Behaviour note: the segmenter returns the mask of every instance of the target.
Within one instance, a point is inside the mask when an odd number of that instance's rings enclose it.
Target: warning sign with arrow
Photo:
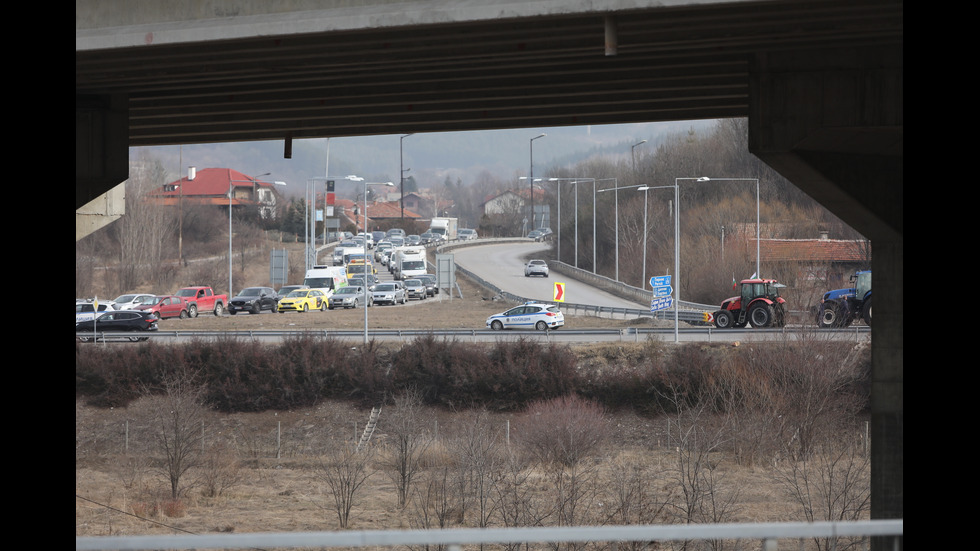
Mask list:
[[[555,282],[554,287],[554,301],[559,302],[564,302],[565,298],[565,284],[560,282]]]

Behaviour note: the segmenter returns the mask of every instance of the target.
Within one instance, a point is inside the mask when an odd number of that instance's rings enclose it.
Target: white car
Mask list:
[[[456,239],[476,239],[480,237],[476,230],[468,228],[463,228],[456,233]]]
[[[539,275],[547,278],[549,275],[549,268],[547,264],[544,260],[530,260],[525,266],[524,274],[526,278],[535,275]]]
[[[95,318],[95,303],[88,301],[83,302],[76,302],[76,323],[84,321],[89,321]],[[113,309],[111,305],[99,301],[98,306],[98,312],[104,312]]]
[[[457,233],[457,238],[461,240],[474,240],[479,238],[477,231],[473,229],[466,228],[464,229],[459,229]]]
[[[563,314],[557,306],[541,303],[528,302],[501,313],[489,317],[486,322],[486,326],[492,330],[513,329],[532,329],[541,330],[556,329],[564,326],[564,319]]]
[[[156,297],[156,295],[150,294],[124,294],[109,302],[114,310],[133,310]]]

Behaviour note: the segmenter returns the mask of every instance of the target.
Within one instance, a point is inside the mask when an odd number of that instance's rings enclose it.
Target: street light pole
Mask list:
[[[619,265],[618,261],[619,257],[618,221],[618,190],[617,190],[615,199],[617,220],[616,231],[616,257],[617,261],[616,266],[616,280],[619,281]],[[636,171],[635,152],[635,148],[647,142],[647,140],[645,139],[631,146],[632,172],[632,178],[635,183],[636,180]],[[645,252],[645,246],[644,248],[644,254]],[[644,266],[645,268],[645,261]]]
[[[369,340],[368,333],[368,298],[367,289],[368,275],[367,270],[370,265],[366,262],[367,248],[365,243],[365,272],[363,292],[364,292],[363,298],[364,328],[363,341],[366,346]],[[369,235],[368,230],[367,201],[367,189],[368,185],[381,185],[391,187],[395,186],[392,182],[376,183],[369,183],[364,181],[363,188],[363,212],[362,212],[364,231],[365,236]],[[356,179],[363,181],[363,178]]]
[[[415,134],[413,133],[400,136],[400,206],[401,210],[400,217],[403,221],[404,217],[404,174],[405,170],[403,168],[403,140],[408,137],[409,137]]]
[[[679,342],[679,313],[678,308],[680,299],[679,294],[679,281],[678,277],[679,265],[679,211],[675,209],[675,232],[674,247],[675,267],[674,280],[672,285],[674,294],[674,331],[675,343]],[[659,189],[674,188],[675,198],[674,197],[675,205],[679,199],[679,184],[675,180],[675,185],[671,186],[638,186],[636,190],[645,192],[644,225],[644,257],[643,276],[645,281],[646,233],[646,206],[647,192],[652,189]],[[644,290],[647,283],[644,281]]]
[[[247,183],[251,183],[254,191],[257,182],[257,178],[269,175],[272,173],[266,173],[252,177],[248,180],[229,180],[228,201],[229,244],[228,262],[229,262],[228,276],[229,280],[228,291],[229,300],[233,295],[233,261],[232,257],[233,253],[232,212],[233,196],[234,185],[236,182]],[[285,185],[285,182],[277,182],[274,184],[281,185]]]
[[[530,184],[530,194],[531,216],[531,230],[535,230],[534,221],[534,188],[533,181],[534,183],[533,174],[533,141],[546,136],[547,135],[543,133],[530,139],[529,144],[530,148],[529,149],[530,162],[528,179]]]
[[[618,232],[619,234],[618,225],[618,193],[619,189],[618,182],[618,178],[606,178],[597,180],[597,182],[604,181],[614,181],[614,194],[615,198],[614,211],[615,255],[615,280],[619,282],[619,245]],[[598,191],[601,192],[610,191],[607,189]]]

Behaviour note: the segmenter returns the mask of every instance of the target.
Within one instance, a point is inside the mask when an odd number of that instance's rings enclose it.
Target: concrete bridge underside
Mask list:
[[[287,157],[296,138],[749,117],[750,151],[873,241],[876,312],[873,341],[872,456],[872,517],[903,518],[903,316],[898,307],[903,297],[903,2],[870,0],[652,1],[646,0],[414,1],[76,0],[76,210],[126,179],[129,146],[280,139]]]

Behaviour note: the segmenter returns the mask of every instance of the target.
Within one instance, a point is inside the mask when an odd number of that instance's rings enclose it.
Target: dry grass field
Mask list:
[[[205,496],[201,486],[190,487],[176,504],[172,500],[154,448],[151,419],[158,404],[146,398],[125,409],[99,410],[76,402],[76,536],[242,532],[330,531],[338,529],[338,519],[320,466],[341,442],[353,442],[371,412],[338,402],[325,403],[309,410],[227,415],[215,420],[212,436],[234,442],[238,481],[219,496]],[[623,413],[612,416],[608,441],[598,453],[584,461],[580,471],[588,474],[588,489],[580,502],[582,523],[617,524],[616,507],[620,485],[630,473],[641,473],[651,499],[665,502],[678,499],[673,478],[677,476],[677,451],[668,445],[667,422]],[[718,494],[735,500],[727,520],[733,522],[799,520],[796,505],[773,479],[771,465],[738,466],[719,453],[712,465]],[[394,484],[384,472],[380,458],[370,466],[370,475],[352,511],[349,530],[416,529],[421,522],[418,495],[404,508],[399,508]],[[425,414],[439,435],[426,459],[426,474],[419,478],[416,490],[428,488],[428,476],[454,464],[444,451],[452,437],[465,429],[466,415],[430,409]],[[532,465],[524,486],[543,507],[554,498],[554,481],[545,465]],[[380,453],[386,452],[384,411],[373,441]],[[513,414],[492,414],[488,422],[502,433]],[[658,522],[681,522],[670,506],[659,514]],[[476,525],[472,517],[464,525]]]

